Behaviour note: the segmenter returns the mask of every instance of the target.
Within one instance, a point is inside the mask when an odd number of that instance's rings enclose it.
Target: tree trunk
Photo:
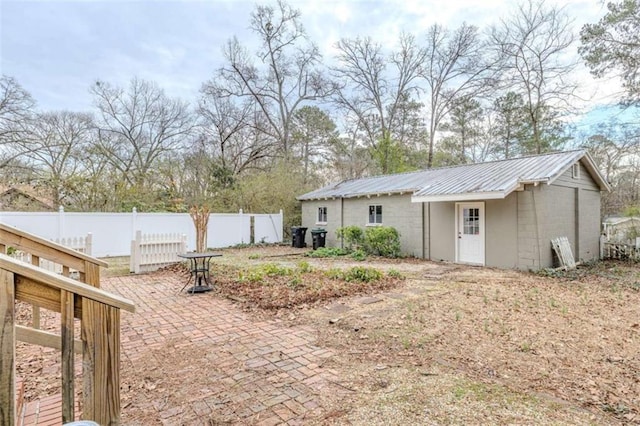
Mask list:
[[[207,235],[207,231],[210,212],[210,208],[201,204],[200,206],[192,206],[190,209],[190,215],[194,223],[196,230],[196,252],[204,252],[206,248]]]

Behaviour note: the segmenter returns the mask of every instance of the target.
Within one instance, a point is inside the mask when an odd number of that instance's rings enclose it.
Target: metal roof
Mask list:
[[[602,191],[610,189],[586,151],[582,150],[570,151],[481,163],[430,169],[413,172],[348,180],[321,188],[298,197],[298,200],[307,200],[331,198],[349,198],[361,196],[384,194],[413,193],[412,202],[456,201],[477,199],[503,198],[524,184],[551,183],[577,161],[581,161]]]

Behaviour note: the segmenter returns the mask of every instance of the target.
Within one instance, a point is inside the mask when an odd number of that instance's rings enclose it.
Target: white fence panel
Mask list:
[[[47,212],[0,212],[0,217],[2,218],[2,222],[20,229],[25,230],[48,240],[53,240],[62,237],[59,231],[59,214]]]
[[[195,227],[188,213],[138,213],[135,209],[130,213],[68,213],[61,209],[58,213],[44,212],[0,212],[0,221],[7,224],[35,234],[43,238],[53,240],[74,235],[92,233],[93,237],[92,255],[96,257],[127,256],[131,254],[131,240],[135,238],[135,231],[139,230],[144,234],[159,234],[168,232],[187,236],[187,251],[195,251]],[[275,214],[246,214],[241,211],[237,214],[224,214],[214,213],[210,215],[207,236],[207,248],[221,248],[251,242],[251,217],[254,216],[254,242],[281,242],[283,237],[282,227],[283,221],[282,212]]]
[[[216,248],[227,247],[250,242],[250,215],[241,214],[211,214],[208,222],[207,241],[207,247],[212,248]]]
[[[148,272],[154,271],[164,266],[181,261],[178,255],[186,253],[186,235],[174,234],[143,234],[137,230],[135,239],[131,241],[131,248],[130,271],[135,273]]]
[[[265,242],[266,243],[274,243],[283,241],[283,231],[282,214],[254,214],[254,235],[255,243]]]

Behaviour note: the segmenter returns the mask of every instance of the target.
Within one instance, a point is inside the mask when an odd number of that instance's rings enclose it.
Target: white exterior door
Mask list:
[[[456,225],[456,236],[457,240],[456,249],[456,258],[457,262],[481,265],[485,265],[485,249],[484,202],[475,202],[473,203],[456,203],[457,216]]]

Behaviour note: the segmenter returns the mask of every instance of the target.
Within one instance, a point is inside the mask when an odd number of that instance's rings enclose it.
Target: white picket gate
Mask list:
[[[135,240],[131,240],[130,272],[134,273],[149,272],[154,271],[160,268],[183,260],[177,255],[186,253],[186,247],[187,239],[186,234],[143,234],[138,229]]]
[[[77,251],[88,255],[92,255],[92,234],[88,233],[86,237],[71,237],[54,239],[55,242]],[[61,264],[45,259],[40,258],[39,261],[39,267],[58,274],[62,274],[63,268]],[[10,256],[18,260],[32,264],[31,253],[26,253],[20,250],[17,250],[10,254]],[[73,278],[78,271],[70,270],[70,276]]]

